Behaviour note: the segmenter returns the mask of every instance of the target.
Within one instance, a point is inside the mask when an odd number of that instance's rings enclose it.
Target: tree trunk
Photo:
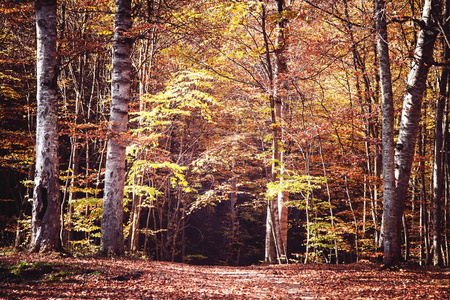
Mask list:
[[[330,223],[332,231],[332,232],[336,232],[336,225],[335,218],[333,210],[333,206],[331,201],[331,197],[330,188],[328,181],[325,181],[326,188],[329,207],[330,215]],[[327,174],[323,152],[322,141],[320,134],[318,137],[319,145],[319,152],[321,160],[323,175],[324,178],[327,178]],[[339,254],[338,249],[339,251],[337,240],[335,236],[333,237],[334,249],[334,253],[336,260],[336,264],[339,264]],[[331,253],[331,248],[330,250],[330,264],[332,260]]]
[[[406,92],[404,96],[400,127],[395,153],[395,172],[397,183],[396,191],[397,203],[395,215],[397,219],[397,230],[401,231],[401,217],[404,211],[406,197],[417,138],[420,118],[423,95],[426,87],[427,76],[430,68],[433,62],[433,52],[434,46],[437,36],[436,24],[433,16],[440,16],[442,6],[440,0],[426,0],[424,4],[422,18],[422,27],[419,33],[413,59],[411,68],[408,76]],[[401,251],[401,234],[397,232],[397,236],[399,245],[395,247],[396,251]],[[400,252],[396,257],[400,255]]]
[[[72,162],[69,163],[69,169],[72,168],[70,183],[70,190],[67,202],[68,204],[68,220],[66,225],[62,221],[61,223],[62,227],[62,231],[66,231],[65,241],[62,237],[62,242],[67,248],[70,251],[72,247],[71,241],[73,240],[73,228],[72,217],[74,208],[72,202],[75,196],[76,183],[76,179],[78,175],[79,154],[75,145],[76,138],[70,139],[74,141],[72,144],[72,149],[71,158]],[[67,188],[64,190],[63,203],[62,207],[64,207],[64,204]],[[67,174],[71,174],[68,171]],[[68,183],[66,182],[66,188]]]
[[[441,247],[441,208],[443,185],[442,161],[443,129],[443,114],[445,102],[445,90],[443,95],[442,87],[445,89],[447,82],[448,69],[444,69],[441,77],[440,94],[436,104],[435,135],[434,150],[433,173],[433,265],[442,265],[442,258],[440,249]],[[441,83],[445,79],[445,84]]]
[[[263,31],[266,49],[267,61],[269,68],[270,94],[270,100],[272,124],[273,161],[272,168],[272,180],[277,181],[281,184],[283,180],[282,176],[285,172],[284,165],[283,134],[282,124],[284,112],[286,111],[286,90],[285,77],[287,73],[287,65],[285,56],[286,44],[286,27],[287,19],[282,15],[285,10],[285,0],[277,0],[277,10],[280,19],[277,23],[277,33],[275,44],[275,62],[273,66],[270,58],[269,43],[267,35],[265,31],[265,5],[263,8]],[[288,193],[281,191],[278,195],[276,200],[270,200],[270,202],[277,202],[268,204],[267,220],[266,225],[266,260],[270,262],[275,262],[272,255],[276,252],[276,259],[279,263],[283,262],[287,262],[287,234],[288,212],[285,203],[288,199]],[[268,249],[268,247],[275,247],[275,249]]]
[[[142,196],[137,195],[133,195],[132,213],[131,217],[130,236],[130,252],[137,253],[139,250],[139,246],[140,246],[139,242],[140,222],[141,210]],[[139,183],[137,184],[141,184],[143,183]]]
[[[283,243],[281,237],[281,230],[279,220],[278,203],[273,200],[269,200],[268,205],[266,224],[266,234],[265,257],[266,261],[270,263],[274,263],[276,262],[281,263],[285,258]]]
[[[410,254],[410,250],[409,233],[408,226],[406,217],[404,214],[402,217],[402,222],[404,247],[404,261],[408,261]]]
[[[421,242],[421,248],[420,261],[427,265],[430,263],[430,250],[429,229],[428,214],[429,216],[427,201],[427,197],[425,169],[425,161],[422,159],[420,162],[419,170],[420,176],[420,197],[421,201],[420,216],[420,233],[422,241]],[[426,131],[425,126],[419,126],[419,131],[418,152],[420,157],[425,157],[426,153],[426,141],[425,143]]]
[[[35,0],[37,40],[37,117],[36,140],[36,166],[34,186],[31,233],[31,250],[40,252],[47,251],[55,251],[60,249],[60,240],[59,236],[60,226],[60,202],[58,160],[58,120],[57,107],[58,103],[57,94],[57,0],[52,0]]]
[[[441,207],[443,192],[443,156],[442,154],[444,150],[443,145],[443,131],[445,128],[444,117],[444,113],[446,102],[449,71],[448,67],[444,67],[442,71],[439,86],[439,95],[436,103],[435,136],[434,151],[433,174],[433,265],[442,265],[441,241],[442,229],[441,231],[442,214]],[[444,61],[448,62],[450,58],[449,46],[443,41],[444,49]],[[446,20],[449,14],[447,6],[446,13]],[[446,30],[450,27],[446,24]]]
[[[384,265],[390,266],[398,262],[400,258],[398,257],[399,253],[398,223],[395,181],[394,156],[394,111],[392,85],[389,54],[385,6],[385,0],[377,0],[376,7],[376,19],[377,45],[379,61],[379,68],[381,84],[382,108],[382,145],[383,151],[382,155],[383,163],[383,209],[384,213],[383,226]]]
[[[102,235],[101,242],[102,252],[106,254],[115,254],[120,255],[123,251],[124,238],[123,237],[123,205],[125,174],[125,167],[126,145],[123,134],[127,131],[128,115],[128,105],[130,97],[131,81],[131,61],[130,57],[132,45],[132,39],[126,35],[132,25],[131,12],[131,0],[116,0],[115,7],[114,32],[113,45],[113,62],[111,96],[111,133],[108,141],[108,145],[105,175],[105,182],[102,225]]]
[[[238,206],[237,207],[238,199],[238,188],[236,183],[238,175],[234,171],[236,167],[236,161],[234,157],[232,159],[232,171],[231,186],[231,190],[229,194],[230,206],[230,227],[231,235],[228,244],[231,246],[229,252],[229,259],[226,260],[230,262],[235,266],[239,265],[239,256],[238,254],[240,250],[239,241],[239,229]]]
[[[272,181],[280,180],[280,168],[281,130],[281,100],[278,96],[275,81],[276,63],[273,67],[272,62],[269,36],[266,30],[266,20],[267,16],[266,7],[267,6],[266,1],[261,1],[262,3],[261,29],[263,34],[268,76],[269,80],[269,90],[268,90],[271,113],[272,140],[273,148],[272,161]],[[280,226],[279,199],[275,200],[269,200],[267,205],[266,228],[265,255],[265,260],[271,263],[279,262],[286,257],[285,245],[282,240],[282,235]],[[276,2],[283,5],[284,1]],[[282,33],[279,29],[277,34]]]
[[[444,153],[443,157],[443,161],[444,193],[444,208],[442,224],[443,224],[443,235],[445,251],[443,255],[445,259],[444,265],[449,267],[450,263],[449,259],[450,253],[448,235],[449,230],[448,226],[449,204],[448,200],[450,196],[449,186],[450,182],[449,177],[449,131],[448,105],[446,105],[444,112],[444,122],[443,145]],[[447,2],[446,12],[450,12],[450,2]],[[449,95],[449,87],[447,87],[447,95]],[[449,80],[448,85],[450,85],[450,75],[448,79]]]
[[[276,69],[274,81],[275,85],[275,95],[278,99],[276,107],[276,113],[280,127],[279,151],[280,183],[283,183],[283,176],[287,175],[286,168],[286,152],[284,148],[286,144],[285,139],[285,130],[284,123],[287,119],[288,103],[287,92],[288,94],[287,80],[288,70],[286,54],[287,46],[287,30],[286,26],[288,21],[283,15],[286,10],[285,0],[277,0],[278,12],[281,18],[278,22],[277,27],[277,38],[275,46]],[[287,244],[288,222],[288,208],[285,203],[289,200],[289,193],[283,191],[278,194],[278,207],[281,237],[284,249],[285,262],[287,262]]]

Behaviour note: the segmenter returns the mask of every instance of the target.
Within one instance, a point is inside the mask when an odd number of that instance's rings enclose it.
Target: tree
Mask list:
[[[384,0],[377,0],[375,13],[376,21],[377,46],[379,61],[379,68],[381,84],[382,108],[382,144],[383,152],[382,156],[383,162],[383,205],[384,217],[383,219],[384,265],[390,265],[399,259],[398,239],[397,220],[395,179],[394,156],[394,108],[391,76],[387,28],[386,21],[386,4]]]
[[[401,238],[400,234],[402,218],[405,207],[405,201],[407,193],[418,133],[421,114],[421,107],[429,70],[433,63],[433,54],[434,46],[438,33],[437,19],[441,15],[442,5],[441,1],[437,0],[426,0],[423,7],[422,19],[419,23],[421,27],[418,37],[414,53],[414,58],[408,76],[406,91],[403,100],[403,104],[398,137],[395,149],[395,175],[397,182],[396,193],[397,201],[395,217],[397,220],[397,236],[398,244],[394,247],[400,252]],[[400,258],[399,252],[391,263]]]
[[[443,195],[444,179],[443,175],[444,147],[444,133],[446,125],[444,119],[445,107],[447,103],[449,76],[449,71],[448,67],[444,67],[439,78],[439,94],[436,103],[435,136],[433,170],[433,265],[442,265],[441,241],[442,229],[442,211],[441,207]],[[450,59],[450,46],[444,41],[448,41],[448,37],[443,37],[443,54],[444,62],[447,63]],[[445,1],[445,21],[450,15],[450,1]],[[446,22],[444,31],[442,32],[445,36],[449,28],[448,22]]]
[[[287,20],[283,14],[285,11],[285,0],[276,0],[277,8],[277,21],[274,63],[270,55],[270,44],[265,26],[266,18],[266,3],[262,4],[262,18],[264,41],[266,49],[266,55],[269,83],[269,99],[271,112],[272,140],[273,153],[272,172],[272,181],[283,181],[282,175],[284,168],[283,131],[282,126],[284,113],[286,110],[286,101],[283,97],[286,93],[285,85],[280,84],[286,80],[285,78],[287,71],[287,64],[285,56],[286,44],[286,26]],[[276,200],[269,200],[268,204],[267,215],[266,230],[265,259],[272,263],[276,261],[281,262],[286,260],[287,256],[287,208],[285,204],[287,193],[280,191]]]
[[[57,92],[57,0],[39,0],[35,2],[36,16],[37,50],[37,113],[36,138],[36,163],[33,200],[31,237],[31,251],[46,251],[59,250],[60,246],[59,232],[60,228],[60,203],[58,161],[58,120],[57,107],[58,103]]]
[[[113,61],[111,92],[111,114],[110,116],[111,128],[108,144],[106,167],[102,224],[102,235],[101,242],[102,252],[108,254],[121,254],[123,250],[124,237],[123,236],[123,208],[124,186],[126,174],[125,166],[126,150],[126,144],[124,134],[127,130],[128,118],[128,104],[130,99],[131,81],[131,57],[132,39],[128,34],[132,26],[131,9],[131,0],[116,0],[115,5],[114,33],[113,44]]]

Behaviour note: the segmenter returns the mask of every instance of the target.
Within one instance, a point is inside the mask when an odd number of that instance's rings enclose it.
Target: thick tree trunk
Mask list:
[[[442,8],[441,0],[426,0],[423,9],[421,29],[418,36],[412,64],[408,77],[406,92],[404,97],[399,134],[397,141],[395,155],[395,172],[397,183],[397,210],[396,215],[398,224],[396,229],[401,230],[401,217],[404,211],[407,192],[418,132],[423,95],[426,87],[427,76],[430,68],[433,62],[433,52],[434,46],[437,36],[436,24],[433,16],[440,16]],[[401,234],[397,233],[399,245],[396,250],[400,252],[401,238]]]
[[[105,173],[105,182],[102,225],[102,235],[101,242],[102,252],[106,254],[121,254],[123,250],[123,205],[125,174],[125,167],[126,145],[123,134],[127,131],[128,115],[128,105],[130,97],[131,79],[131,57],[132,39],[126,36],[132,25],[131,12],[131,0],[116,0],[115,9],[113,50],[113,62],[111,96],[111,134],[108,141],[107,159]]]
[[[60,240],[59,236],[60,228],[60,202],[58,160],[58,143],[57,84],[57,0],[39,0],[35,2],[36,13],[37,47],[37,117],[36,140],[36,169],[35,174],[31,232],[31,250],[40,252],[60,250]]]
[[[394,159],[394,108],[389,53],[387,29],[386,21],[385,4],[385,0],[377,0],[376,5],[376,18],[377,46],[379,61],[379,68],[381,84],[382,108],[382,146],[383,150],[382,154],[383,164],[383,198],[384,196],[383,207],[384,214],[383,223],[383,235],[384,263],[387,267],[399,261],[399,256],[398,231],[396,193]]]

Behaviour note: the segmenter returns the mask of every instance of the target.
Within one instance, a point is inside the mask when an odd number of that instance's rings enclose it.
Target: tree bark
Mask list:
[[[278,12],[281,18],[277,25],[278,34],[276,44],[277,48],[275,52],[276,57],[277,69],[275,75],[275,83],[278,90],[276,91],[277,96],[280,100],[280,107],[277,106],[281,131],[280,142],[280,183],[283,183],[283,176],[287,175],[286,168],[286,152],[285,148],[286,144],[285,137],[285,129],[284,124],[287,118],[288,106],[288,100],[287,91],[288,93],[287,80],[288,70],[286,54],[287,46],[287,30],[286,26],[288,21],[283,15],[286,10],[286,0],[277,0]],[[284,261],[287,262],[287,246],[288,224],[288,208],[285,203],[289,200],[289,193],[283,191],[278,194],[279,219],[281,235],[281,239],[283,243],[285,257]]]
[[[60,250],[60,240],[59,236],[60,226],[60,202],[58,160],[58,121],[57,106],[58,102],[57,93],[57,0],[52,0],[35,0],[37,43],[37,117],[36,140],[36,163],[34,187],[31,232],[31,250],[35,252],[54,251]]]
[[[285,10],[285,0],[276,0],[278,14],[280,19],[277,22],[275,47],[274,51],[275,55],[274,67],[270,58],[269,43],[266,35],[264,36],[266,47],[267,63],[269,67],[270,97],[272,124],[273,161],[272,166],[272,181],[284,182],[282,177],[285,172],[284,165],[283,132],[282,124],[284,112],[286,109],[286,105],[285,92],[286,94],[285,78],[287,71],[287,65],[285,56],[286,44],[286,18],[282,15]],[[277,263],[287,262],[287,234],[288,212],[285,203],[288,199],[288,193],[280,191],[276,200],[269,200],[269,202],[277,202],[268,204],[267,220],[266,225],[266,260],[272,263],[275,262],[274,257],[275,253]],[[265,27],[265,6],[263,7],[263,27]],[[263,32],[265,35],[265,28],[263,28]]]
[[[272,157],[272,181],[280,180],[280,168],[281,132],[281,100],[278,96],[275,81],[277,69],[277,63],[273,64],[270,46],[269,36],[266,30],[267,8],[267,2],[261,0],[262,9],[261,24],[265,50],[267,69],[267,73],[269,81],[269,86],[268,90],[271,113],[272,144],[273,148]],[[286,255],[285,246],[282,240],[282,236],[280,224],[279,201],[278,196],[276,200],[272,199],[268,201],[266,221],[265,259],[270,263],[280,262]]]
[[[383,195],[384,198],[383,205],[384,216],[383,221],[383,234],[384,264],[389,267],[399,261],[398,227],[398,221],[396,197],[394,157],[394,110],[392,86],[392,82],[390,68],[390,63],[386,19],[385,0],[377,0],[376,5],[376,18],[377,46],[379,62],[379,68],[381,84],[382,108],[382,151]]]
[[[437,36],[436,23],[433,16],[439,16],[442,9],[441,1],[437,0],[426,0],[424,4],[422,17],[421,28],[418,36],[411,68],[408,76],[406,92],[404,96],[400,127],[395,153],[395,172],[397,183],[396,191],[397,197],[397,210],[396,215],[398,224],[396,229],[401,230],[401,217],[404,211],[407,192],[418,132],[423,95],[426,87],[427,76],[430,68],[433,62],[433,54],[434,46]],[[397,251],[400,251],[401,239],[401,234],[397,232],[398,244]]]
[[[436,104],[435,131],[434,156],[433,169],[433,265],[442,265],[441,240],[442,231],[441,228],[442,212],[441,208],[443,193],[443,156],[442,154],[444,150],[443,145],[443,132],[445,128],[444,117],[445,106],[447,101],[446,100],[448,94],[447,89],[449,75],[449,71],[448,67],[444,67],[442,71],[439,86],[439,95]],[[444,43],[444,61],[449,61],[450,55],[449,46]]]
[[[126,145],[123,133],[127,132],[128,114],[128,104],[130,99],[131,79],[131,57],[132,39],[126,35],[132,25],[131,12],[131,0],[116,0],[115,5],[114,33],[113,44],[113,62],[111,96],[111,131],[108,143],[107,157],[105,173],[105,183],[103,208],[101,248],[103,253],[120,255],[123,251],[124,238],[123,235],[123,205],[125,174],[125,167]]]
[[[426,163],[424,159],[422,159],[419,164],[420,184],[420,196],[421,202],[420,223],[420,227],[421,237],[423,240],[421,244],[421,264],[422,262],[426,265],[429,265],[431,260],[430,252],[430,248],[429,219],[428,221],[429,212],[428,208],[426,174],[425,170],[426,168]],[[426,145],[426,126],[422,125],[423,126],[419,126],[419,133],[418,150],[419,156],[423,157],[427,154]],[[427,122],[424,120],[424,125]]]
[[[439,86],[439,94],[436,105],[435,136],[435,141],[433,175],[433,265],[442,265],[443,261],[441,249],[442,229],[442,211],[441,207],[442,203],[444,182],[443,173],[443,163],[444,159],[443,154],[445,150],[444,147],[444,132],[446,125],[444,121],[444,115],[448,94],[449,70],[447,66],[445,66],[442,71]],[[450,59],[450,46],[446,42],[448,37],[443,37],[443,43],[444,61],[447,63]],[[450,1],[445,1],[445,14],[444,19],[447,20],[450,15]],[[446,21],[443,29],[441,26],[441,28],[446,35],[450,27]]]
[[[141,210],[142,196],[137,195],[133,195],[132,213],[131,215],[130,238],[130,252],[137,253],[139,250],[139,238],[140,234],[139,233]]]

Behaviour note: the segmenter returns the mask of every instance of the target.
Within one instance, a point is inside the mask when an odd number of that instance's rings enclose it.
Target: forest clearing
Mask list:
[[[143,259],[81,257],[77,258],[52,254],[46,255],[19,255],[0,256],[0,299],[450,299],[450,270],[436,267],[418,268],[403,266],[391,271],[382,271],[379,264],[364,262],[342,265],[310,264],[264,265],[242,267],[189,265],[177,263],[150,261]]]

